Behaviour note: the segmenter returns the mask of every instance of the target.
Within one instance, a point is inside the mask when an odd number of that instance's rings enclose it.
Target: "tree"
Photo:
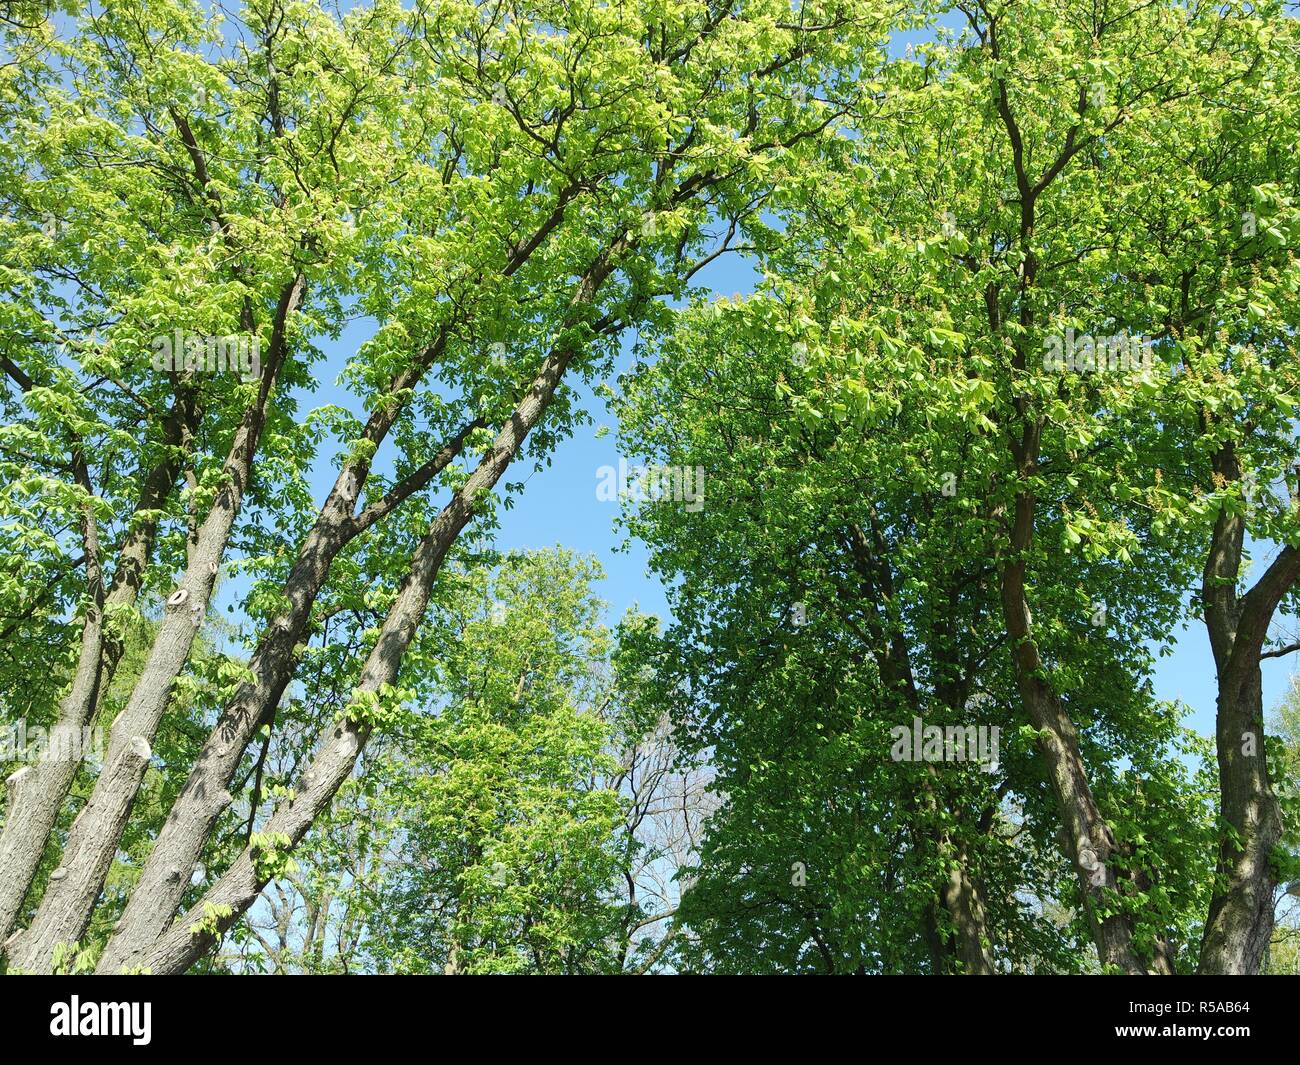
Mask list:
[[[610,727],[603,711],[610,697],[594,667],[610,653],[589,587],[593,569],[561,554],[509,559],[494,579],[467,590],[479,608],[465,618],[455,652],[443,665],[448,682],[445,706],[434,716],[419,716],[394,735],[404,756],[391,760],[377,778],[405,860],[374,887],[368,947],[380,971],[469,973],[492,972],[576,973],[610,971],[621,875],[617,839],[624,812],[617,791],[601,784],[613,770]]]
[[[230,971],[456,973],[619,973],[653,968],[665,950],[664,928],[673,911],[662,878],[677,870],[671,835],[655,824],[686,801],[668,749],[654,733],[642,735],[611,658],[612,644],[590,584],[601,575],[594,564],[559,550],[506,556],[489,571],[483,564],[463,571],[441,619],[451,638],[437,655],[432,699],[414,701],[369,749],[328,813],[319,820],[249,914],[245,930],[231,929],[219,955]],[[264,790],[271,793],[297,779],[310,748],[287,737],[311,734],[311,712],[279,731],[283,748],[268,757]]]
[[[1295,440],[1296,27],[1280,5],[957,1],[901,12],[872,0],[645,3],[385,0],[339,12],[283,0],[251,0],[231,15],[188,0],[127,0],[109,5],[8,5],[0,25],[10,63],[0,67],[0,573],[0,706],[67,739],[98,721],[109,729],[103,767],[46,759],[9,774],[0,837],[0,954],[10,971],[231,969],[260,935],[278,967],[349,965],[390,912],[421,933],[419,956],[382,937],[384,966],[560,971],[723,970],[1256,972],[1266,963],[1279,888],[1297,874],[1279,745],[1265,741],[1261,662],[1297,649],[1278,624],[1294,611],[1300,567]],[[672,588],[676,616],[662,630],[632,614],[607,656],[577,566],[517,559],[489,578],[496,518],[570,431],[587,417],[574,386],[604,378],[630,329],[641,341],[619,403],[623,441],[668,471],[627,520]],[[1218,693],[1215,766],[1153,687],[1154,660],[1189,616],[1207,626]],[[741,250],[763,270],[753,298],[709,306],[696,286],[701,269]],[[485,590],[531,604],[545,585],[569,614],[529,606],[515,631],[474,615]],[[611,715],[589,713],[588,673],[564,672],[570,637],[604,664]],[[374,839],[328,813],[342,790],[347,810],[399,809]],[[228,646],[211,610],[222,580],[242,600]],[[339,402],[303,406],[340,353]],[[947,756],[998,727],[998,758]],[[890,60],[889,35],[912,26],[928,41]],[[548,647],[554,670],[497,689]],[[391,869],[383,856],[408,845],[430,864]],[[691,506],[671,497],[698,470]],[[314,880],[292,871],[302,845]]]
[[[632,403],[633,441],[729,470],[738,456],[753,487],[736,491],[749,508],[768,490],[780,491],[787,514],[767,516],[761,561],[724,561],[715,585],[727,603],[756,589],[722,576],[767,567],[754,581],[769,619],[797,597],[782,582],[820,583],[825,554],[811,546],[846,521],[845,508],[862,514],[859,556],[878,569],[870,600],[885,622],[866,634],[883,686],[933,699],[952,678],[953,646],[937,643],[925,617],[950,613],[963,633],[963,605],[946,582],[971,567],[960,583],[1011,653],[1002,685],[984,683],[996,700],[1009,677],[1053,805],[1065,856],[1077,871],[1077,899],[1104,967],[1144,973],[1218,967],[1209,936],[1198,952],[1187,942],[1226,905],[1206,897],[1204,786],[1174,761],[1187,742],[1170,711],[1150,698],[1148,640],[1167,640],[1201,560],[1196,530],[1206,511],[1171,499],[1165,471],[1184,471],[1179,382],[1162,384],[1148,352],[1098,350],[1092,335],[1077,366],[1074,335],[1140,333],[1163,305],[1141,282],[1165,231],[1180,232],[1178,207],[1149,191],[1148,174],[1173,170],[1194,148],[1164,134],[1173,126],[1196,134],[1236,113],[1218,94],[1243,94],[1265,109],[1262,71],[1290,62],[1272,50],[1268,14],[1060,7],[970,9],[967,39],[939,42],[899,68],[895,119],[873,111],[840,149],[842,196],[824,170],[814,170],[790,211],[794,231],[811,215],[821,223],[773,259],[774,297],[734,312],[716,332],[688,325],[686,348],[741,352],[767,371],[683,371],[680,351]],[[700,567],[691,520],[658,516],[644,524],[671,574]],[[814,484],[844,483],[864,498],[807,514],[797,466],[828,454],[834,463]],[[708,626],[754,632],[758,624],[729,614],[688,609],[681,628],[719,654]],[[716,436],[656,413],[700,394],[723,415]],[[700,542],[746,550],[732,510]],[[837,436],[861,431],[862,443],[835,455]],[[1157,342],[1158,366],[1179,361],[1176,347]],[[934,683],[906,663],[939,660]],[[1129,770],[1120,763],[1135,749],[1154,755]],[[1028,781],[1010,781],[1031,804]],[[1249,952],[1233,965],[1258,965]]]

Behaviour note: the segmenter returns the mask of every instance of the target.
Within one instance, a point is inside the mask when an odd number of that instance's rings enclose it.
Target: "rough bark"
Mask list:
[[[295,565],[282,591],[289,606],[264,631],[249,666],[253,679],[241,685],[206,742],[151,851],[136,887],[99,963],[99,972],[113,972],[140,967],[143,951],[162,933],[177,910],[213,825],[232,800],[227,789],[254,734],[278,704],[296,665],[295,649],[307,630],[312,606],[340,549],[415,491],[424,486],[457,456],[470,432],[481,424],[477,419],[465,427],[424,466],[357,516],[353,513],[369,464],[360,462],[346,464],[309,534],[301,544]]]
[[[440,518],[431,535],[440,527],[455,526],[450,539],[441,550],[444,555],[472,515],[474,504],[473,493],[489,490],[501,475],[529,430],[545,409],[572,354],[569,349],[557,349],[547,359],[530,393],[516,410],[509,424],[498,437],[497,442],[476,471]],[[636,242],[629,232],[614,239],[583,277],[571,303],[576,306],[588,305],[613,269],[613,263]],[[204,898],[211,903],[215,893],[237,896],[239,902],[228,917],[222,917],[218,924],[221,930],[240,916],[257,895],[247,896],[239,887],[240,869],[252,869],[254,864],[251,857],[245,866],[240,860],[227,876],[222,878]],[[551,218],[534,237],[512,249],[507,273],[517,268],[562,217],[565,205],[579,190],[591,188],[595,181],[578,182],[562,197]],[[700,172],[687,179],[666,202],[670,206],[699,195],[724,179],[724,175],[713,172]],[[168,948],[175,929],[171,929],[146,955],[146,967],[154,967],[150,959],[159,959],[169,965],[187,966],[190,961],[176,961],[174,944]],[[339,754],[341,742],[346,749],[351,743],[340,738],[341,734],[323,738],[320,754],[323,770],[333,764],[328,756]],[[287,824],[296,825],[299,814],[311,807],[312,797],[320,793],[314,788],[309,788],[296,807],[284,812]],[[679,280],[687,280],[724,250],[735,231],[734,222],[722,247],[679,274]],[[625,318],[610,314],[601,319],[593,328],[595,334],[609,334],[627,323]],[[417,552],[416,560],[432,581],[441,563],[441,555],[428,573],[428,553]],[[626,311],[654,296],[667,292],[641,292],[629,300]],[[324,777],[335,782],[323,798],[326,805],[343,778],[325,772]],[[305,833],[315,815],[314,811],[308,814],[297,835],[289,834],[294,844]],[[381,638],[376,654],[400,639],[391,632]],[[204,947],[196,954],[187,946],[182,952],[190,959],[200,956]],[[660,172],[658,180],[664,182],[673,168],[667,167]],[[790,140],[794,143],[811,134],[802,131]],[[679,261],[687,246],[684,241],[677,250]],[[778,146],[778,142],[756,146],[760,150]],[[281,831],[276,827],[268,827],[267,831]],[[405,600],[400,592],[398,604]],[[357,733],[353,729],[352,738],[356,739]]]
[[[163,429],[163,458],[145,473],[134,511],[135,517],[121,543],[107,595],[102,594],[103,578],[100,570],[97,529],[89,507],[83,522],[83,540],[86,545],[86,580],[91,599],[84,618],[77,667],[69,693],[61,700],[50,749],[68,752],[78,748],[61,743],[63,737],[76,736],[89,724],[113,678],[124,647],[107,622],[116,611],[135,604],[152,554],[160,510],[174,487],[182,459],[181,446],[197,419],[196,394],[186,386],[178,390]],[[0,945],[6,941],[31,886],[60,809],[76,775],[79,760],[55,757],[21,769],[9,779],[9,799],[0,845]]]
[[[986,893],[982,883],[973,873],[970,857],[953,839],[950,833],[921,830],[916,833],[917,846],[927,848],[937,854],[943,875],[936,885],[932,901],[923,916],[922,936],[930,956],[931,975],[993,975],[995,971],[987,912]],[[916,798],[917,813],[929,821],[938,815],[938,802],[933,786],[927,783]]]
[[[1278,604],[1300,575],[1300,550],[1286,546],[1246,595],[1238,599],[1237,588],[1245,536],[1245,518],[1224,509],[1217,518],[1203,574],[1202,591],[1203,611],[1215,661],[1218,685],[1216,738],[1222,832],[1216,866],[1216,880],[1202,940],[1198,971],[1203,974],[1257,974],[1263,963],[1273,931],[1277,880],[1270,858],[1283,833],[1279,804],[1271,783],[1264,738],[1261,660],[1263,644]],[[1241,470],[1233,445],[1227,444],[1216,453],[1213,466],[1225,483],[1241,481]]]
[[[188,659],[194,639],[203,620],[225,548],[241,504],[268,410],[273,386],[285,353],[287,320],[302,299],[304,281],[301,274],[281,291],[259,394],[236,431],[224,468],[225,481],[207,515],[191,540],[185,576],[167,601],[161,625],[127,705],[111,727],[105,765],[88,801],[74,821],[64,848],[63,876],[51,881],[30,926],[5,943],[11,968],[30,973],[50,972],[56,946],[77,941],[86,928],[148,764],[148,750],[166,707],[172,685]]]
[[[61,700],[57,722],[51,734],[51,749],[60,756],[18,770],[6,780],[9,791],[6,821],[0,841],[0,941],[7,936],[29,890],[64,795],[80,763],[69,754],[77,748],[64,742],[76,738],[93,713],[102,679],[101,667],[104,644],[104,601],[96,519],[92,499],[87,499],[83,506],[82,525],[88,600],[84,613],[77,669],[67,695]]]
[[[1271,866],[1272,853],[1282,837],[1282,823],[1278,803],[1270,782],[1263,742],[1262,674],[1256,667],[1236,699],[1225,698],[1221,688],[1217,710],[1216,737],[1220,784],[1220,818],[1240,839],[1239,845],[1228,832],[1222,835],[1216,865],[1216,886],[1207,915],[1198,967],[1200,974],[1258,975],[1265,959],[1274,926],[1276,878]],[[1255,755],[1242,754],[1246,736],[1254,736]]]
[[[948,844],[949,854],[948,879],[940,889],[940,902],[952,921],[955,944],[954,958],[962,975],[992,975],[995,970],[990,946],[984,890],[982,884],[971,875],[969,863],[965,854]]]
[[[283,593],[290,606],[261,637],[250,665],[254,680],[239,689],[206,742],[151,851],[139,881],[98,965],[101,973],[138,967],[141,954],[164,930],[180,904],[189,876],[217,819],[233,800],[227,789],[256,730],[271,717],[296,667],[293,651],[306,629],[312,607],[337,552],[357,535],[387,515],[407,497],[426,486],[458,452],[469,432],[483,424],[476,419],[448,446],[359,515],[353,513],[371,469],[365,454],[345,464],[299,554]],[[529,237],[509,246],[500,276],[511,277],[525,264],[563,220],[568,208],[585,186],[575,180],[560,190],[553,209]],[[427,370],[441,357],[452,330],[447,322],[420,356],[392,379],[387,392],[400,396],[416,386]],[[381,404],[370,416],[361,438],[378,448],[406,405],[402,404]]]
[[[549,355],[540,373],[469,479],[441,512],[415,552],[410,569],[362,671],[358,691],[376,692],[396,679],[403,656],[421,620],[442,563],[459,534],[472,517],[481,494],[491,491],[547,407],[573,355],[567,347]],[[144,953],[142,968],[157,975],[183,973],[212,947],[222,933],[250,907],[271,877],[263,870],[259,850],[250,845],[177,926],[173,926]],[[348,777],[371,732],[365,721],[349,717],[326,728],[292,801],[277,809],[263,829],[263,835],[288,837],[290,849],[300,841]],[[610,270],[604,263],[583,282],[581,302],[587,302]]]

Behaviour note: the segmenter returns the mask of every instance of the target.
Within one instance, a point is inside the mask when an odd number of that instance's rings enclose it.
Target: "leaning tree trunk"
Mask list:
[[[143,951],[162,934],[178,909],[211,830],[233,800],[228,788],[257,729],[271,719],[297,664],[294,649],[307,631],[311,610],[336,556],[343,547],[433,480],[459,452],[470,432],[484,424],[476,418],[436,455],[364,511],[353,515],[371,469],[367,451],[345,464],[304,543],[282,593],[289,606],[262,635],[250,663],[252,680],[242,685],[208,737],[151,850],[138,882],[99,962],[98,972],[109,973],[139,968]],[[528,261],[560,223],[583,184],[574,181],[560,190],[553,210],[528,238],[510,246],[500,276],[510,278]],[[451,335],[451,324],[446,322],[420,356],[391,380],[386,391],[394,397],[409,393],[444,352]],[[380,404],[370,415],[361,439],[378,448],[407,404],[402,404]]]
[[[180,904],[209,833],[232,799],[228,790],[248,742],[277,705],[296,665],[295,648],[307,630],[312,606],[339,551],[449,464],[460,451],[470,432],[482,423],[475,419],[408,480],[359,515],[352,514],[369,465],[358,461],[345,465],[316,522],[299,549],[297,561],[282,591],[289,607],[271,623],[261,639],[250,663],[251,680],[243,683],[211,733],[156,840],[136,886],[99,963],[99,972],[112,973],[139,967],[144,950],[162,934]]]
[[[77,669],[67,695],[61,700],[58,719],[50,738],[55,757],[21,769],[8,778],[9,800],[3,834],[0,838],[0,944],[6,939],[32,883],[50,832],[56,822],[61,801],[74,777],[80,760],[72,758],[73,742],[91,718],[101,688],[104,641],[104,600],[98,545],[98,531],[93,500],[85,500],[82,519],[86,577],[90,599],[84,613]]]
[[[64,863],[51,874],[50,882],[30,926],[5,944],[11,969],[29,973],[51,972],[56,946],[78,941],[88,922],[151,757],[151,739],[164,712],[172,683],[183,667],[204,614],[234,516],[235,502],[223,493],[202,527],[183,581],[168,601],[164,617],[142,674],[126,707],[110,729],[108,753],[90,798],[73,823],[64,848]]]
[[[539,375],[474,472],[439,515],[417,549],[409,571],[364,666],[356,691],[376,694],[396,680],[403,657],[425,612],[435,579],[448,552],[474,514],[479,496],[493,488],[547,407],[573,354],[567,347],[548,356]],[[156,974],[180,974],[193,965],[253,903],[273,876],[266,850],[250,844],[180,923],[170,927],[142,956],[144,970]],[[288,851],[298,844],[346,780],[372,731],[363,714],[354,714],[326,727],[318,739],[316,752],[290,800],[276,810],[260,834],[264,839],[279,840],[274,851]],[[599,285],[609,271],[603,266],[598,276],[583,286]]]
[[[86,576],[93,597],[84,618],[78,662],[71,689],[61,702],[51,743],[64,743],[89,725],[113,678],[124,648],[121,638],[111,630],[110,621],[115,612],[135,605],[152,552],[158,524],[157,514],[170,495],[197,418],[197,395],[185,386],[178,392],[163,428],[164,458],[147,472],[137,499],[134,519],[122,543],[107,596],[100,596],[102,576],[98,559],[97,532],[92,514],[86,517],[82,535],[87,544]],[[8,781],[10,794],[0,845],[0,945],[5,944],[31,885],[62,805],[76,774],[80,759],[57,757],[17,771]],[[51,749],[67,752],[77,748],[64,746]]]
[[[241,505],[268,410],[273,387],[286,351],[286,323],[301,301],[305,280],[301,273],[280,294],[266,366],[259,392],[236,432],[223,468],[226,481],[190,544],[186,575],[167,601],[162,623],[128,703],[111,727],[105,764],[89,799],[73,823],[64,847],[64,863],[54,872],[31,925],[4,944],[11,969],[27,973],[50,973],[57,946],[78,941],[88,924],[152,755],[151,742],[165,710],[173,682],[183,669],[206,611],[226,545]]]

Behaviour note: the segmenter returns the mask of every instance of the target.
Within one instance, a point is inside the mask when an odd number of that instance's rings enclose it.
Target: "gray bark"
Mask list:
[[[99,971],[109,973],[138,968],[142,953],[164,930],[181,903],[192,870],[215,823],[233,799],[227,789],[256,730],[270,719],[295,669],[293,650],[307,628],[312,606],[334,559],[343,546],[430,482],[458,452],[469,432],[483,423],[476,419],[436,456],[359,515],[352,515],[370,471],[369,458],[359,458],[343,467],[309,537],[304,542],[284,591],[289,607],[262,636],[249,667],[255,680],[240,687],[206,742],[151,851],[139,881],[99,963]],[[501,275],[509,278],[522,267],[562,221],[569,206],[584,186],[574,181],[560,190],[554,208],[529,237],[509,247]],[[416,386],[430,366],[441,357],[451,333],[445,324],[431,344],[389,384],[388,393],[400,396]],[[406,405],[382,404],[370,416],[361,438],[378,448]]]
[[[440,514],[417,549],[409,571],[362,671],[358,691],[374,692],[395,681],[404,654],[421,621],[441,564],[461,531],[473,516],[479,496],[493,488],[547,407],[573,354],[567,347],[548,356],[537,378],[473,473]],[[252,905],[270,878],[259,870],[258,849],[250,845],[181,922],[173,926],[144,953],[142,968],[155,974],[181,974],[205,954],[221,934]],[[371,731],[366,722],[349,717],[328,727],[318,741],[317,751],[297,788],[294,799],[276,810],[263,830],[263,835],[284,834],[295,847],[347,778]],[[604,264],[584,281],[581,303],[588,301],[610,270]],[[218,916],[214,922],[207,917],[211,907]]]
[[[30,926],[6,944],[11,967],[26,972],[49,972],[56,945],[78,941],[87,923],[149,761],[150,743],[165,709],[171,685],[185,664],[200,621],[206,606],[234,515],[229,499],[219,501],[201,530],[184,579],[170,599],[142,675],[127,705],[111,727],[105,765],[90,798],[73,823],[65,847],[65,876],[50,884]]]
[[[259,393],[236,432],[224,467],[225,483],[190,544],[186,574],[167,602],[163,621],[128,703],[111,728],[104,768],[88,801],[74,821],[64,848],[64,876],[50,883],[30,926],[4,944],[12,969],[30,973],[49,973],[56,946],[77,941],[85,930],[148,765],[150,745],[166,707],[172,684],[183,668],[206,610],[228,539],[239,510],[269,406],[270,397],[285,351],[285,323],[301,301],[304,282],[301,274],[282,290]]]
[[[184,387],[177,394],[163,428],[164,457],[146,473],[135,507],[136,518],[122,541],[108,594],[103,597],[96,526],[89,512],[82,527],[86,548],[86,577],[91,599],[83,624],[77,669],[69,693],[62,699],[50,749],[67,752],[79,749],[68,744],[52,745],[60,737],[77,735],[91,720],[114,675],[123,650],[122,642],[106,626],[106,617],[136,602],[154,545],[158,521],[156,515],[173,489],[181,462],[179,449],[197,418],[196,394]],[[60,809],[76,775],[79,760],[58,758],[23,768],[10,778],[6,818],[0,838],[0,945],[7,940],[31,886]]]
[[[101,668],[104,643],[104,602],[98,545],[98,530],[91,500],[83,506],[83,540],[86,550],[86,576],[90,600],[85,609],[77,669],[69,693],[61,700],[57,722],[52,732],[50,749],[58,756],[19,770],[6,780],[9,791],[6,821],[0,841],[0,943],[7,937],[29,890],[63,799],[80,763],[69,755],[79,748],[64,742],[77,737],[93,713],[102,679]]]
[[[242,684],[207,740],[152,849],[120,921],[99,962],[99,972],[111,973],[140,967],[144,950],[164,931],[179,906],[208,835],[232,799],[227,789],[255,732],[277,706],[296,666],[294,649],[306,632],[313,604],[340,549],[436,475],[460,452],[467,435],[482,422],[471,422],[414,475],[358,515],[352,514],[368,471],[368,462],[345,464],[310,533],[303,542],[283,593],[288,605],[262,635],[249,667],[254,679]],[[386,407],[384,432],[396,415],[397,407]]]

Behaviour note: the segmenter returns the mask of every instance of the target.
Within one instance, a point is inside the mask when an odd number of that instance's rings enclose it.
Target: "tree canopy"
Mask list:
[[[1268,706],[1265,670],[1290,655],[1300,569],[1299,316],[1300,30],[1283,3],[877,0],[377,0],[344,8],[308,0],[8,3],[0,20],[0,724],[42,729],[46,745],[0,748],[0,963],[10,972],[1238,974],[1285,970],[1296,953],[1288,886],[1298,885],[1295,697]],[[618,536],[644,547],[670,615],[607,617],[599,561],[564,547],[505,550],[500,530],[536,472],[567,461],[606,405],[625,468]],[[1212,730],[1160,691],[1164,660],[1192,630],[1209,646],[1198,681],[1215,694]],[[707,279],[730,259],[753,267],[752,291],[721,298]],[[59,757],[75,737],[99,748]]]

